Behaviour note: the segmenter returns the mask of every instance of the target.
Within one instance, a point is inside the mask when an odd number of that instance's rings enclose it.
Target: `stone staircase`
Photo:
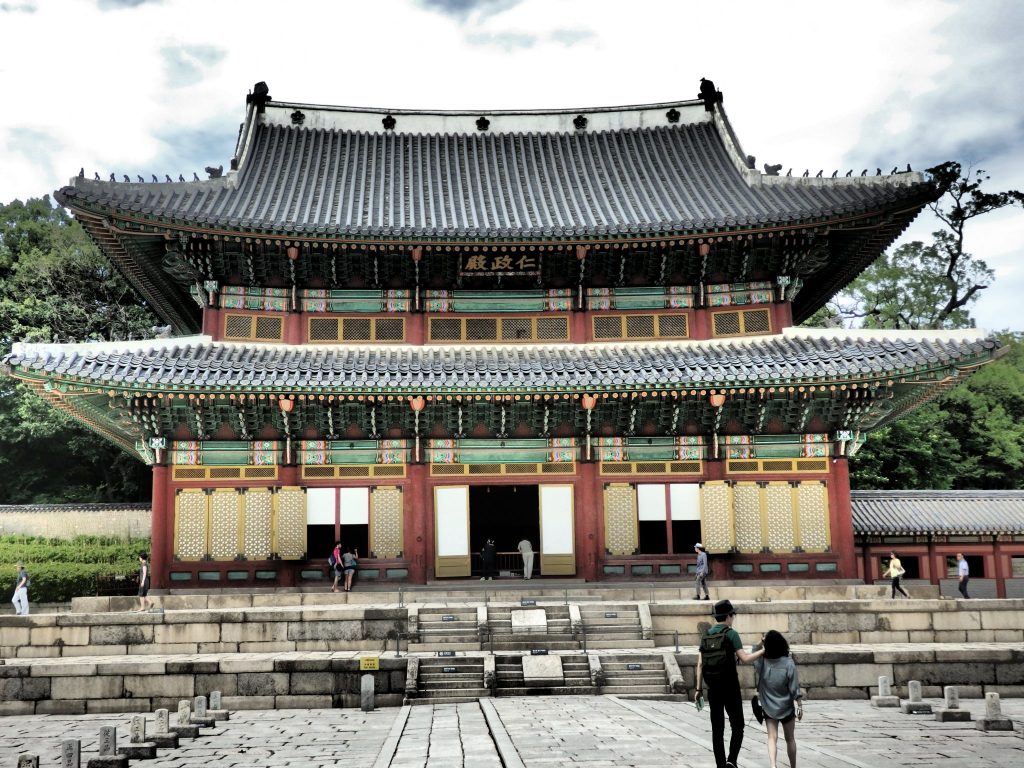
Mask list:
[[[672,695],[668,683],[664,659],[659,655],[635,654],[622,654],[618,655],[601,655],[601,664],[604,676],[604,683],[598,693],[628,697],[652,697],[665,698]]]
[[[585,654],[560,654],[564,684],[560,686],[541,686],[527,685],[523,673],[523,656],[518,654],[502,654],[496,656],[496,687],[494,695],[499,697],[539,695],[593,695],[596,691],[591,681],[590,662]]]
[[[602,604],[579,604],[579,610],[582,624],[585,631],[587,649],[620,648],[655,648],[654,640],[649,635],[646,639],[640,616],[640,605],[633,603],[606,603]]]
[[[409,643],[409,652],[427,652],[440,650],[473,651],[481,650],[478,622],[478,608],[470,606],[456,607],[422,607],[417,612],[418,641]]]
[[[579,639],[574,636],[569,606],[563,605],[549,605],[532,607],[528,610],[544,610],[546,617],[546,631],[513,633],[512,620],[512,611],[524,609],[516,606],[488,606],[487,625],[491,634],[490,643],[487,647],[497,651],[519,651],[537,648],[545,648],[551,651],[564,650],[579,650]]]
[[[448,658],[423,658],[419,660],[416,698],[406,699],[406,703],[412,705],[452,704],[472,702],[491,695],[490,690],[484,686],[484,658],[479,656],[461,656]]]

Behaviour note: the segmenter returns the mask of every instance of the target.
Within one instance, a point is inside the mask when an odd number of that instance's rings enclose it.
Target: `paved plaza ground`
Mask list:
[[[482,699],[479,703],[382,709],[367,714],[354,709],[253,711],[232,713],[232,719],[193,741],[183,740],[178,750],[161,750],[158,759],[144,763],[149,768],[256,766],[358,766],[362,768],[508,768],[581,764],[591,768],[654,768],[665,766],[713,767],[707,711],[699,714],[689,703],[579,696]],[[875,709],[861,701],[808,701],[803,722],[797,725],[800,767],[958,766],[1007,768],[1024,765],[1024,698],[1003,701],[1004,714],[1016,721],[1014,733],[982,733],[971,723],[940,723],[927,716],[903,715],[896,711]],[[82,740],[82,765],[96,753],[99,726],[117,725],[119,743],[127,739],[130,715],[90,715],[86,716],[36,716],[0,718],[0,767],[16,766],[19,753],[40,754],[42,766],[59,766],[59,740],[74,737]],[[764,728],[749,720],[740,767],[767,766]],[[962,705],[977,716],[985,711],[982,700],[963,700]],[[787,766],[783,743],[778,766]]]

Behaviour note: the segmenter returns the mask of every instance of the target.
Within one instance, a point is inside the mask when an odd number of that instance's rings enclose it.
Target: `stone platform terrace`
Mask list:
[[[603,695],[589,698],[548,697],[487,700],[457,705],[380,709],[366,713],[356,710],[292,710],[233,713],[230,721],[175,750],[160,750],[157,758],[146,763],[151,768],[184,768],[199,765],[322,768],[352,764],[367,768],[529,768],[584,764],[596,768],[712,768],[708,711],[699,714],[688,702],[632,701]],[[864,768],[887,765],[935,768],[956,765],[978,768],[1008,768],[1024,761],[1024,699],[1003,702],[1004,715],[1014,720],[1015,732],[983,733],[968,723],[939,723],[933,719],[872,708],[867,702],[809,701],[804,718],[797,726],[800,765],[806,768]],[[83,764],[97,753],[97,734],[101,725],[117,726],[120,741],[126,737],[128,715],[94,715],[90,716],[29,716],[6,718],[0,731],[0,766],[15,766],[20,753],[38,754],[43,767],[59,766],[59,741],[68,738],[81,739]],[[749,718],[740,759],[741,766],[767,766],[765,729]],[[967,700],[962,705],[977,717],[985,710],[982,702]],[[789,765],[781,743],[779,766]]]

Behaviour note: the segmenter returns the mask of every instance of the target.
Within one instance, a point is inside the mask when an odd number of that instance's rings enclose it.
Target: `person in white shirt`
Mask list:
[[[525,536],[519,543],[517,548],[521,555],[523,560],[523,579],[530,579],[532,576],[534,553],[531,542]]]
[[[957,553],[956,558],[958,562],[958,589],[964,599],[969,599],[967,588],[969,580],[969,566],[962,553]]]

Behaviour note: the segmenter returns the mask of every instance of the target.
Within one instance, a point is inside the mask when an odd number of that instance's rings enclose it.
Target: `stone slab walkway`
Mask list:
[[[157,760],[147,761],[147,768],[210,768],[294,766],[304,768],[350,765],[372,768],[535,768],[580,764],[592,768],[714,767],[707,711],[699,714],[689,703],[618,699],[614,697],[534,697],[486,700],[469,704],[394,708],[365,713],[350,709],[233,712],[231,720],[174,750],[161,750]],[[1004,714],[1016,721],[1013,733],[983,733],[968,724],[938,723],[932,718],[876,709],[860,701],[808,701],[804,721],[797,726],[801,768],[875,768],[881,764],[927,768],[957,764],[980,768],[1004,768],[1024,764],[1024,699],[1003,700]],[[129,715],[7,717],[0,721],[0,768],[15,766],[20,753],[40,754],[42,766],[58,766],[60,739],[81,738],[84,762],[96,753],[99,727],[117,725],[120,742],[127,739]],[[740,766],[768,766],[764,728],[749,720]],[[981,700],[962,700],[962,706],[977,715],[985,709]],[[780,744],[780,766],[785,766],[784,745]]]

